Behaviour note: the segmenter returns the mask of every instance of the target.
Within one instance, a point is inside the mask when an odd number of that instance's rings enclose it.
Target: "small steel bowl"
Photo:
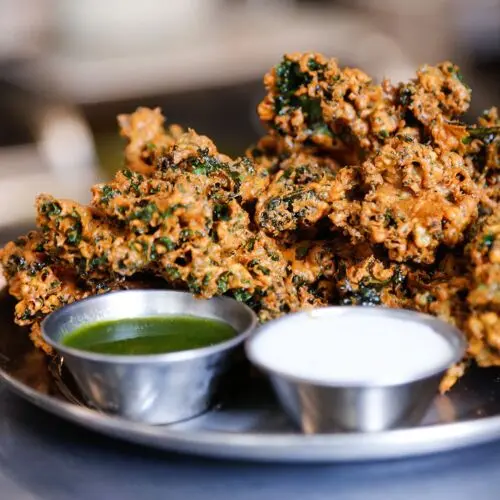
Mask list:
[[[373,432],[415,425],[421,420],[437,392],[440,381],[449,367],[463,358],[466,346],[465,340],[461,332],[451,325],[431,316],[407,310],[373,307],[339,306],[292,314],[266,324],[246,341],[246,353],[250,361],[268,376],[282,406],[293,422],[306,433],[355,432]],[[404,379],[364,383],[326,383],[322,381],[307,379],[281,372],[268,364],[263,364],[254,350],[255,341],[272,329],[281,328],[286,329],[287,323],[312,314],[331,316],[333,322],[342,315],[361,315],[372,316],[379,315],[427,325],[446,340],[451,347],[452,354],[447,362],[429,371]],[[283,334],[283,352],[286,353],[286,330]]]
[[[135,421],[157,424],[173,423],[199,415],[209,408],[224,376],[238,359],[238,349],[257,324],[256,315],[245,305],[231,298],[198,299],[186,292],[155,290],[129,290],[109,293],[85,299],[64,307],[48,316],[41,324],[43,339],[60,354],[82,393],[91,405],[102,411]],[[84,324],[105,320],[172,315],[175,314],[211,318],[224,321],[233,327],[237,333],[235,337],[214,346],[163,354],[143,355],[111,355],[95,353],[69,347],[61,343],[64,336]]]

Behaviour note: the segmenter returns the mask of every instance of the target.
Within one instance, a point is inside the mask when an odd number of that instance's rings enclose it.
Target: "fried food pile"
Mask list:
[[[33,343],[50,353],[40,336],[40,321],[54,309],[88,296],[131,287],[163,287],[186,290],[205,298],[226,294],[250,305],[264,322],[286,313],[331,304],[400,307],[431,313],[462,328],[470,341],[466,360],[451,369],[441,387],[448,390],[473,359],[480,366],[500,365],[500,159],[500,120],[496,108],[486,111],[473,126],[458,121],[467,110],[472,96],[457,67],[449,62],[419,68],[414,79],[406,83],[377,85],[362,70],[340,67],[336,61],[314,53],[289,54],[263,78],[267,92],[257,111],[268,132],[240,158],[233,159],[219,152],[211,139],[175,125],[166,128],[160,110],[143,108],[118,118],[122,136],[126,138],[125,166],[112,181],[94,186],[90,206],[41,194],[36,201],[38,230],[6,245],[0,256],[10,293],[17,299],[15,322],[30,326]]]

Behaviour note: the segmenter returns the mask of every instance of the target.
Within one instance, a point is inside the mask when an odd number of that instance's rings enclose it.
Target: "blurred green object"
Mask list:
[[[107,180],[113,177],[114,173],[122,167],[124,163],[123,149],[126,142],[120,136],[117,130],[113,132],[102,132],[95,135],[95,146],[99,164],[99,172],[103,179]]]

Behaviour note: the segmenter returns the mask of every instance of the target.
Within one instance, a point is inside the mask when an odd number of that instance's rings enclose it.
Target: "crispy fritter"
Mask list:
[[[180,126],[174,125],[165,130],[164,125],[165,120],[159,108],[154,109],[144,108],[138,108],[137,111],[129,115],[124,114],[118,116],[118,121],[120,128],[120,134],[127,139],[127,144],[125,148],[125,160],[127,167],[134,171],[144,174],[150,173],[155,162],[155,158],[167,148],[173,145],[183,130]]]
[[[15,308],[15,320],[18,324],[32,327],[31,338],[36,345],[49,353],[53,350],[42,341],[39,324],[42,319],[53,311],[65,305],[89,296],[117,289],[128,288],[127,284],[121,279],[116,279],[82,280],[75,269],[54,258],[47,253],[44,243],[45,239],[41,232],[31,232],[26,236],[9,243],[3,248],[0,261],[9,284],[9,293],[15,297],[18,301]]]
[[[264,81],[268,93],[259,106],[258,111],[261,120],[272,132],[288,138],[296,145],[312,143],[323,149],[340,152],[375,149],[399,127],[400,115],[393,101],[395,95],[386,93],[382,86],[374,85],[370,77],[360,70],[348,68],[340,69],[335,59],[327,59],[322,55],[311,53],[294,53],[285,55],[282,61],[265,76]]]
[[[306,150],[300,153],[282,153],[274,165],[268,168],[269,184],[261,194],[256,205],[255,222],[263,230],[272,237],[285,240],[297,236],[297,232],[311,230],[315,234],[327,221],[333,231],[337,230],[351,236],[354,241],[361,237],[357,222],[360,205],[356,198],[359,187],[358,168],[348,166],[342,167],[330,157],[314,154]]]
[[[461,124],[455,123],[455,119],[465,113],[469,107],[471,99],[471,90],[465,83],[458,67],[447,61],[434,66],[424,65],[419,68],[416,79],[408,83],[400,85],[398,91],[400,104],[404,110],[405,122],[416,121],[422,128],[422,139],[429,136],[435,145],[444,151],[456,151],[463,152],[464,145],[462,141],[466,134],[465,127]]]
[[[293,232],[314,227],[318,222],[327,215],[330,209],[329,195],[335,181],[338,165],[333,160],[316,158],[312,156],[299,154],[289,158],[280,164],[280,171],[274,176],[264,196],[259,199],[256,209],[256,221],[259,226],[270,235],[276,237],[285,232]]]
[[[462,157],[455,153],[439,155],[429,146],[396,138],[387,143],[372,159],[365,161],[361,168],[363,181],[368,191],[361,205],[360,225],[372,243],[382,244],[388,249],[390,259],[399,262],[410,261],[427,264],[434,262],[436,250],[441,243],[453,248],[462,241],[464,230],[476,219],[479,200],[478,188],[472,180],[466,168]]]
[[[464,114],[469,107],[471,99],[471,90],[465,83],[458,67],[450,62],[446,61],[435,66],[423,65],[417,70],[417,78],[412,82],[400,85],[399,94],[403,105],[408,107],[418,121],[429,128],[439,116],[449,120]]]
[[[111,182],[93,187],[93,202],[89,207],[43,195],[38,198],[38,225],[45,228],[43,239],[45,251],[56,260],[77,271],[82,280],[123,279],[140,274],[161,277],[170,287],[186,289],[204,298],[226,293],[251,304],[263,320],[308,306],[325,304],[329,288],[318,282],[333,273],[327,269],[333,265],[333,255],[325,244],[309,242],[305,248],[281,245],[254,227],[245,205],[256,201],[256,193],[267,186],[268,175],[256,176],[253,164],[248,158],[233,160],[219,153],[209,139],[189,131],[180,136],[174,145],[159,158],[155,167],[147,176],[127,169],[119,172]]]
[[[469,337],[469,353],[480,366],[500,366],[500,213],[497,212],[481,221],[475,236],[466,247],[466,252],[470,260],[471,276],[471,285],[470,292],[467,297],[467,301],[472,313],[467,319],[465,330]]]
[[[466,158],[472,165],[473,169],[473,174],[478,185],[482,187],[484,195],[483,199],[486,205],[493,206],[500,202],[500,119],[497,108],[492,108],[489,110],[484,111],[483,115],[478,119],[478,123],[468,129],[468,136],[464,139],[468,146]]]
[[[405,284],[407,269],[403,266],[392,263],[384,263],[372,255],[359,260],[353,259],[339,261],[339,272],[337,276],[337,288],[340,305],[375,306],[379,305],[398,308],[408,307],[410,303],[406,295]]]

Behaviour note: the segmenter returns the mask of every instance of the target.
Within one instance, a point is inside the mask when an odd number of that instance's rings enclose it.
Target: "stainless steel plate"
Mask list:
[[[265,461],[294,462],[335,462],[389,459],[456,449],[500,438],[500,370],[471,370],[447,396],[436,396],[432,407],[419,427],[369,434],[337,434],[310,436],[300,434],[290,425],[278,406],[268,386],[259,378],[247,380],[232,396],[218,407],[198,418],[170,426],[155,426],[133,423],[97,412],[84,404],[69,375],[54,361],[50,361],[40,352],[35,350],[28,339],[26,330],[15,326],[12,321],[14,303],[3,291],[0,295],[0,375],[8,387],[36,405],[56,415],[102,433],[129,441],[166,450],[213,457]]]

